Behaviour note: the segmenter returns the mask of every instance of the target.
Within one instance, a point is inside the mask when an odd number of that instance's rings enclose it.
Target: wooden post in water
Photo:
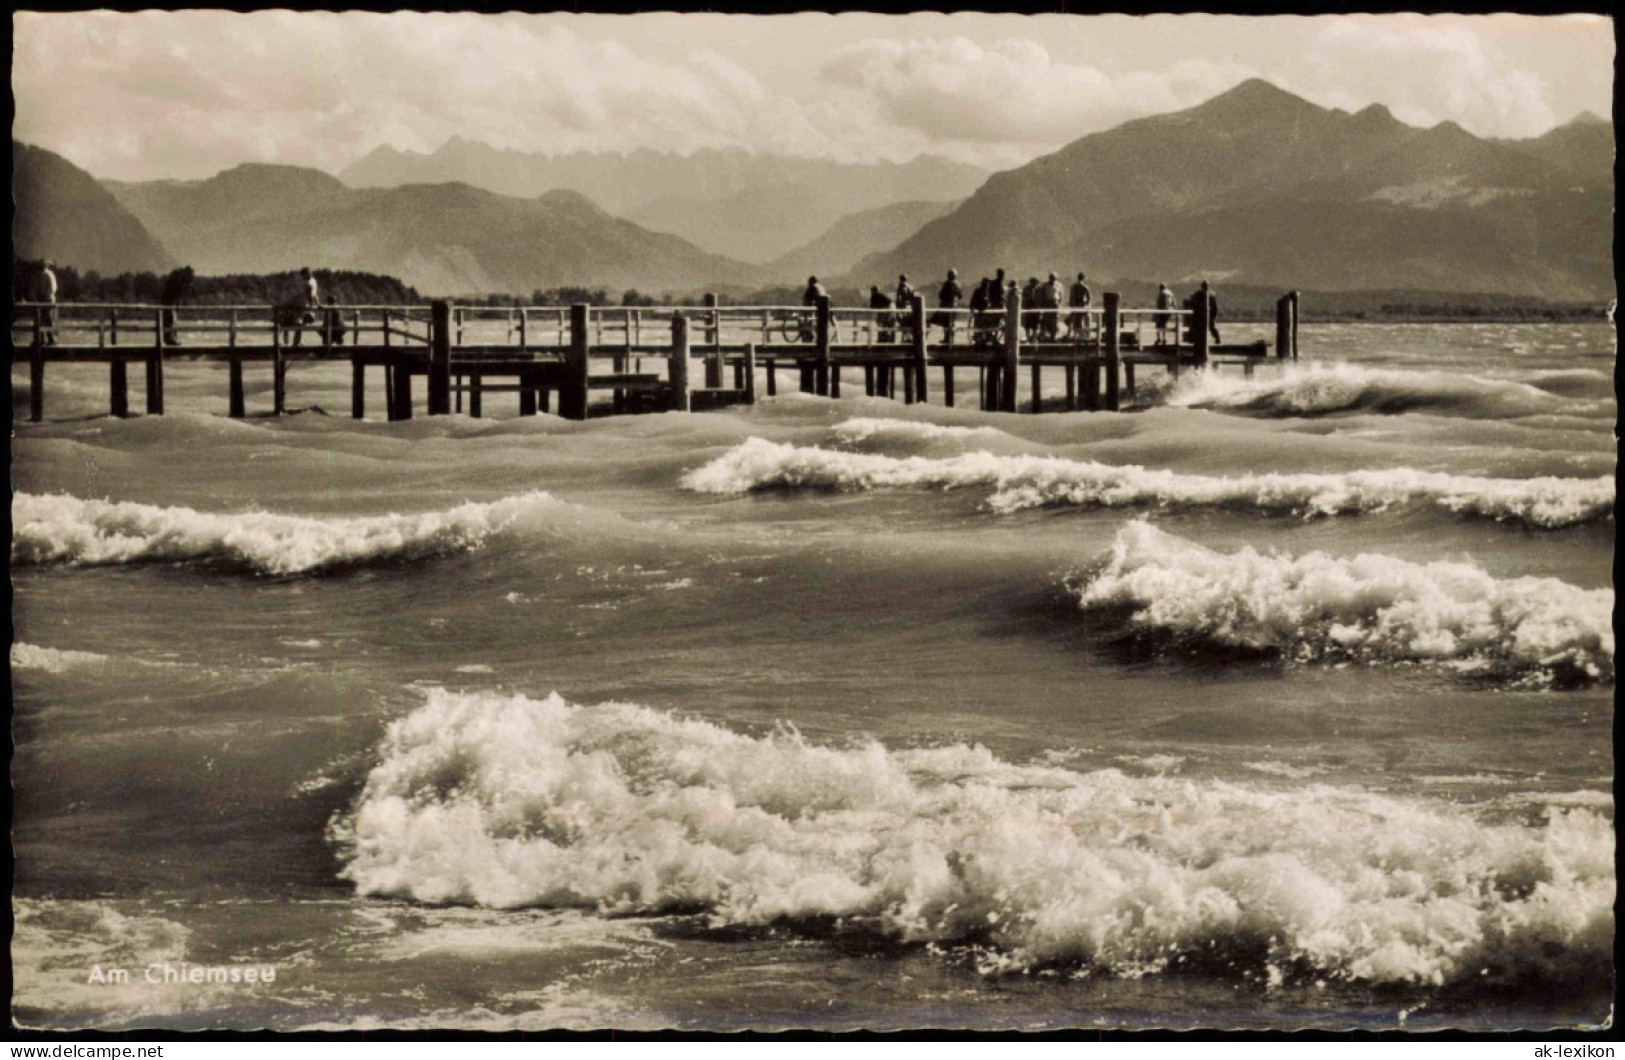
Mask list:
[[[524,417],[536,416],[538,410],[537,380],[534,370],[527,369],[520,372],[518,376],[519,390],[519,416]]]
[[[448,415],[451,411],[451,378],[452,310],[448,300],[435,300],[431,306],[431,346],[427,386],[429,415]],[[459,336],[461,332],[461,310],[457,314]]]
[[[768,358],[765,363],[765,379],[767,396],[772,397],[776,396],[777,391],[776,384],[776,360],[772,358]]]
[[[1135,365],[1131,363],[1124,363],[1122,367],[1124,391],[1130,400],[1133,400],[1135,395]]]
[[[155,313],[154,323],[153,346],[146,358],[146,410],[149,415],[162,415],[164,407],[163,388],[163,365],[162,361],[163,347],[163,310]]]
[[[1198,367],[1207,367],[1210,353],[1209,312],[1209,295],[1206,287],[1198,287],[1193,302],[1193,340],[1195,347],[1195,362]]]
[[[954,383],[954,365],[943,365],[944,379],[944,400],[946,407],[954,407],[955,400]]]
[[[468,408],[471,418],[482,418],[482,372],[472,372],[467,375],[468,399]]]
[[[352,357],[352,418],[359,420],[364,419],[365,403],[365,364],[359,357]],[[234,386],[240,388],[241,383],[241,369],[240,362],[234,359]],[[240,395],[240,391],[234,390],[234,394]]]
[[[398,420],[409,420],[413,417],[411,382],[412,371],[409,364],[404,359],[394,365],[392,373],[392,389],[393,393],[392,418]]]
[[[570,308],[570,342],[565,355],[563,384],[559,393],[559,414],[566,419],[586,420],[588,412],[588,389],[590,354],[591,307],[584,303],[574,303]]]
[[[128,400],[127,363],[121,358],[116,358],[110,362],[110,411],[114,417],[126,419],[129,415]]]
[[[741,384],[739,388],[744,391],[744,402],[749,405],[754,405],[756,401],[756,344],[748,341],[745,345],[742,364],[740,366],[742,378],[736,380]]]
[[[1289,292],[1290,297],[1291,319],[1290,335],[1291,343],[1291,357],[1293,361],[1298,360],[1299,351],[1298,342],[1298,330],[1300,302],[1300,296],[1297,290]]]
[[[43,389],[44,385],[45,365],[43,347],[43,314],[41,309],[37,307],[33,310],[33,331],[30,362],[30,421],[37,423],[43,421],[44,399]]]
[[[1291,335],[1291,294],[1284,294],[1277,300],[1275,337],[1276,341],[1276,356],[1279,361],[1290,357]]]
[[[831,303],[828,295],[819,295],[816,301],[815,330],[815,342],[817,358],[817,364],[815,372],[815,392],[822,396],[830,396],[831,340]]]
[[[928,403],[927,378],[927,342],[925,303],[923,295],[916,293],[911,308],[911,317],[912,363],[908,370],[913,376],[913,399],[920,403]]]
[[[1077,411],[1078,404],[1077,397],[1077,366],[1074,362],[1065,367],[1065,380],[1066,394],[1065,405],[1067,412]]]
[[[704,334],[704,341],[707,347],[707,351],[704,357],[704,386],[715,390],[722,387],[722,367],[720,354],[717,348],[719,334],[718,315],[715,310],[718,305],[718,296],[714,293],[706,293],[703,297],[704,306],[713,311],[707,315],[707,322]]]
[[[668,377],[671,390],[671,407],[673,411],[687,412],[692,410],[689,377],[689,360],[690,354],[689,321],[680,311],[672,315],[672,346],[669,363]]]
[[[1017,289],[1007,295],[1003,364],[1000,373],[1002,381],[999,405],[1001,411],[1016,412],[1017,380],[1021,339],[1020,317],[1021,307],[1021,292]]]
[[[1104,295],[1105,393],[1107,410],[1115,412],[1120,410],[1119,380],[1121,363],[1121,338],[1120,293],[1107,291]]]
[[[273,360],[273,413],[279,416],[284,413],[285,395],[284,359],[282,341],[282,329],[276,318],[276,311],[273,307],[272,314]]]

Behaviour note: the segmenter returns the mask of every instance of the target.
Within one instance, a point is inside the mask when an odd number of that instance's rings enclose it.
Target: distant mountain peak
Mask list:
[[[1210,115],[1219,114],[1238,114],[1253,117],[1266,117],[1273,114],[1323,109],[1310,102],[1262,78],[1251,78],[1193,108],[1196,112]]]
[[[1354,114],[1354,118],[1358,121],[1369,124],[1389,124],[1398,122],[1388,107],[1380,103],[1372,103]]]
[[[1569,128],[1599,126],[1604,126],[1612,124],[1608,119],[1601,117],[1589,110],[1583,110],[1562,127]]]
[[[606,212],[587,195],[574,189],[559,188],[546,191],[537,197],[537,201],[552,206],[569,209],[585,210],[595,214],[602,214]]]

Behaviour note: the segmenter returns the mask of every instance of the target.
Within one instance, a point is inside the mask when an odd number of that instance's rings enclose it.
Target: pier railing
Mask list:
[[[955,403],[956,369],[976,368],[982,407],[1015,411],[1018,368],[1030,367],[1032,409],[1043,411],[1041,373],[1046,367],[1065,370],[1067,409],[1119,409],[1122,389],[1132,395],[1137,365],[1170,370],[1237,362],[1248,372],[1269,354],[1268,343],[1214,345],[1203,299],[1186,308],[1121,307],[1118,294],[1108,291],[1098,307],[1023,307],[1019,296],[1000,309],[927,308],[921,298],[899,308],[833,307],[826,296],[805,306],[723,306],[711,295],[699,306],[662,307],[385,305],[318,306],[256,305],[192,306],[95,303],[17,303],[11,317],[11,344],[30,361],[30,418],[43,419],[46,364],[108,363],[111,408],[116,416],[129,415],[127,364],[137,360],[146,366],[146,412],[162,415],[164,363],[217,361],[230,367],[228,415],[244,416],[244,363],[270,361],[273,372],[273,413],[285,412],[288,367],[302,361],[350,361],[353,368],[352,415],[363,417],[367,368],[384,368],[386,409],[391,420],[412,415],[412,376],[427,376],[429,414],[467,410],[478,416],[484,393],[517,392],[522,415],[548,410],[554,396],[564,417],[586,418],[592,390],[611,391],[610,412],[699,407],[755,401],[757,368],[764,368],[767,394],[775,394],[780,365],[798,369],[803,392],[839,397],[844,370],[862,368],[866,394],[920,402],[928,399],[928,367],[942,368],[944,403]],[[1293,291],[1277,300],[1275,357],[1296,359],[1298,297]],[[701,359],[703,375],[691,385],[689,361]],[[645,360],[664,371],[644,371]]]

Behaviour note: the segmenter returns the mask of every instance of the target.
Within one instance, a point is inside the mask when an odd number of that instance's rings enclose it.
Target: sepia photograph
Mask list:
[[[1616,988],[1614,22],[1603,14],[525,13],[161,10],[13,11],[11,442],[12,1032],[929,1032],[1545,1032],[1612,1037]]]

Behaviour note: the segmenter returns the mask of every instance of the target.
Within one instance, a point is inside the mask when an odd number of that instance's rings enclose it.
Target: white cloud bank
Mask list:
[[[1607,20],[1398,16],[1255,19],[1161,16],[1147,19],[979,16],[733,18],[665,15],[615,19],[531,15],[102,11],[65,14],[14,14],[14,137],[58,151],[98,175],[129,179],[204,176],[246,160],[316,165],[334,172],[380,143],[427,152],[455,135],[509,149],[552,152],[727,147],[857,160],[909,158],[927,151],[996,167],[1013,165],[1130,118],[1191,106],[1251,76],[1261,76],[1323,104],[1357,109],[1375,100],[1419,125],[1450,118],[1483,135],[1534,135],[1578,111],[1577,92],[1606,112],[1613,50]]]

